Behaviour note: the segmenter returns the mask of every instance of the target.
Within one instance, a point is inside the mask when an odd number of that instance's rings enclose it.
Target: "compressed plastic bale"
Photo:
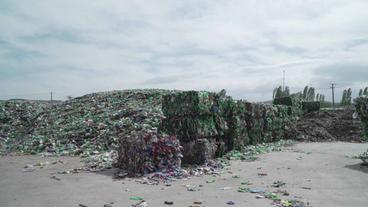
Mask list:
[[[236,130],[237,136],[236,143],[234,149],[240,150],[238,149],[240,149],[244,146],[248,145],[250,143],[250,139],[248,133],[248,124],[247,117],[249,117],[249,113],[247,111],[246,107],[246,103],[243,101],[238,101],[237,104],[237,108],[236,115],[237,113],[236,120]]]
[[[224,97],[219,100],[219,113],[216,115],[221,118],[225,124],[220,129],[223,134],[221,134],[222,139],[225,144],[227,150],[240,149],[248,143],[247,128],[246,123],[244,117],[244,111],[246,110],[241,110],[242,106],[244,109],[244,106],[238,101],[233,100],[231,97]]]
[[[296,101],[291,98],[293,97],[287,96],[286,97],[282,97],[276,98],[273,100],[273,104],[278,105],[282,105],[291,106],[295,105],[294,101]]]
[[[120,140],[118,151],[118,166],[123,169],[133,174],[136,173],[143,173],[145,164],[148,157],[148,152],[147,154],[148,148],[146,141],[145,143],[144,136],[141,134],[137,134],[127,137],[125,137],[121,139]]]
[[[185,91],[183,92],[179,92],[167,95],[163,97],[162,104],[162,110],[165,116],[170,117],[174,117],[192,115],[196,115],[211,114],[213,107],[215,99],[215,93],[203,91]]]
[[[250,133],[251,143],[254,144],[263,143],[264,141],[264,123],[262,105],[258,104],[254,104],[253,110],[254,118],[253,116],[254,122],[254,123]]]
[[[368,141],[368,97],[359,97],[355,99],[355,105],[356,111],[362,122],[363,127],[364,131],[364,136]]]
[[[133,175],[137,173],[144,174],[155,172],[160,172],[170,170],[175,170],[181,167],[182,152],[182,148],[179,141],[176,137],[172,136],[158,136],[153,133],[138,132],[128,137],[121,138],[119,143],[118,156],[118,166]]]
[[[219,139],[221,140],[216,140],[216,144],[217,148],[215,155],[217,157],[221,157],[227,153],[228,151],[226,144],[223,140]]]
[[[200,115],[193,113],[181,116],[169,114],[163,122],[163,126],[170,129],[168,134],[176,134],[182,142],[194,144],[196,140],[203,138],[213,139],[216,138],[217,148],[217,156],[233,149],[239,149],[248,144],[256,144],[266,142],[271,142],[285,138],[285,130],[290,122],[296,115],[300,109],[292,106],[282,105],[270,105],[251,103],[244,101],[234,101],[231,97],[225,96],[220,97],[213,95],[214,99],[210,114],[204,114]],[[195,124],[201,119],[200,117],[212,117],[214,124],[207,125]],[[217,133],[203,133],[202,126],[211,126],[209,130]],[[191,125],[197,126],[192,129]],[[194,105],[192,108],[196,108]]]
[[[299,98],[295,96],[287,96],[285,97],[276,98],[273,100],[273,104],[276,105],[283,105],[290,106],[301,107],[302,99]]]
[[[245,113],[245,117],[247,124],[247,128],[249,140],[250,144],[256,144],[266,142],[271,142],[277,138],[273,132],[276,128],[275,124],[277,109],[276,107],[268,105],[251,103],[245,103],[247,113]]]
[[[286,97],[276,98],[273,100],[273,104],[276,105],[282,105],[291,107],[289,113],[289,115],[297,116],[302,115],[303,111],[302,110],[302,99],[296,96],[288,96]]]
[[[307,102],[302,102],[302,109],[304,113],[309,113],[315,111],[319,111],[321,106],[320,102],[318,101],[311,101]]]
[[[232,143],[229,147],[230,150],[235,149],[235,150],[239,150],[243,148],[245,146],[249,144],[250,140],[248,135],[247,124],[244,119],[243,119],[239,116],[235,116],[232,124],[229,125],[231,126],[229,129],[229,136],[233,137]]]
[[[203,116],[191,117],[182,117],[178,119],[172,118],[173,119],[167,118],[162,120],[161,129],[159,129],[166,133],[177,136],[180,141],[186,142],[202,138],[214,138],[219,135],[216,126],[216,122],[213,116],[207,115],[201,115]]]
[[[212,159],[216,157],[216,152],[218,147],[215,139],[199,139],[190,142],[184,143],[182,144],[183,148],[183,164],[203,164]]]

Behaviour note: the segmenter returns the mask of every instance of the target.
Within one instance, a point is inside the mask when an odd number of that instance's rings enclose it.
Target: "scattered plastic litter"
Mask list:
[[[275,181],[272,185],[272,187],[278,188],[286,185],[286,183],[282,181]]]
[[[263,193],[266,191],[264,189],[260,188],[249,188],[249,192],[252,193]]]
[[[257,200],[258,199],[262,199],[266,197],[262,195],[261,195],[256,195]]]
[[[113,207],[114,202],[110,202],[112,203],[104,204],[104,206],[102,207]]]
[[[200,190],[197,186],[193,185],[185,185],[185,186],[187,189],[187,191],[200,191]]]
[[[131,207],[148,207],[148,205],[146,201],[142,200],[139,202],[139,203],[131,205]]]
[[[85,170],[86,169],[80,168],[76,168],[72,169],[60,171],[56,172],[59,174],[76,174],[81,172]]]
[[[56,176],[51,176],[51,180],[52,179],[59,181],[62,179]]]
[[[249,188],[241,187],[239,187],[237,191],[238,192],[244,193],[249,192],[250,192]]]
[[[138,196],[134,196],[129,198],[131,199],[129,200],[139,201],[143,200],[143,198]]]
[[[207,180],[206,183],[214,183],[215,182],[214,178],[213,180]]]
[[[246,180],[247,181],[243,181],[239,184],[244,185],[252,185],[252,183],[251,182]]]
[[[164,204],[167,205],[173,205],[175,203],[172,201],[165,201]]]

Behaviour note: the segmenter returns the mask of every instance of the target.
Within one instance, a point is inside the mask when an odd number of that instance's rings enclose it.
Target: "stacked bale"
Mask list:
[[[361,119],[363,125],[364,131],[364,135],[367,140],[368,140],[368,97],[358,97],[355,101],[355,103],[356,111]]]
[[[156,172],[179,172],[181,166],[181,162],[182,154],[181,155],[182,148],[179,141],[176,137],[172,136],[159,136],[155,133],[147,132],[139,131],[141,132],[134,132],[129,136],[119,140],[120,144],[118,150],[118,166],[127,171],[132,175],[135,175],[136,173],[140,173],[144,174]]]
[[[309,113],[315,111],[319,111],[321,107],[321,103],[318,101],[305,101],[307,102],[302,102],[302,109],[304,113]]]
[[[213,117],[215,94],[210,92],[186,91],[171,94],[164,96],[162,102],[163,107],[162,108],[164,115],[166,118],[162,120],[162,129],[164,129],[171,134],[175,134],[179,139],[185,142],[193,141],[202,138],[213,138],[217,136],[216,123]]]
[[[294,138],[292,133],[290,133],[292,127],[293,128],[295,122],[298,118],[298,116],[294,115],[289,115],[291,110],[293,110],[292,107],[282,106],[278,106],[276,105],[277,112],[276,113],[276,118],[273,125],[274,125],[275,129],[273,133],[274,133],[274,137],[276,137],[275,141],[282,139],[292,139]],[[294,109],[294,111],[296,110],[298,109]]]
[[[355,101],[355,103],[356,111],[361,119],[363,125],[365,140],[368,140],[368,97],[358,97]],[[368,164],[368,148],[367,151],[361,154],[359,157],[363,162],[363,163]]]
[[[252,115],[248,113],[246,104],[242,101],[234,101],[228,98],[226,106],[225,110],[221,110],[225,112],[222,116],[226,117],[226,124],[228,127],[227,132],[222,139],[228,140],[228,150],[236,149],[238,150],[250,143],[248,132],[248,119],[246,119]]]
[[[162,110],[166,118],[162,120],[160,131],[168,134],[177,136],[184,148],[183,154],[186,159],[182,160],[186,163],[193,164],[201,164],[209,158],[214,157],[217,150],[217,144],[214,144],[223,133],[221,129],[225,128],[223,120],[218,118],[219,107],[218,100],[220,95],[215,93],[203,91],[185,91],[171,94],[164,96],[162,102]]]
[[[285,129],[289,123],[293,120],[293,116],[289,116],[290,107],[278,105],[272,105],[249,103],[243,103],[247,106],[247,110],[245,116],[245,121],[247,125],[249,139],[248,143],[252,144],[256,144],[266,142],[271,142],[279,140],[285,138]]]
[[[276,105],[281,105],[288,106],[290,107],[288,113],[292,116],[298,116],[302,115],[303,112],[302,107],[303,107],[302,104],[303,100],[297,96],[293,95],[284,97],[278,98],[276,98],[273,100],[273,104]]]
[[[184,163],[197,164],[201,164],[216,156],[220,156],[229,151],[235,149],[240,150],[245,146],[249,144],[255,144],[267,142],[271,142],[286,138],[286,129],[295,118],[301,111],[301,103],[295,98],[289,98],[281,101],[286,105],[271,105],[252,103],[240,100],[235,102],[230,96],[225,96],[225,92],[217,93],[189,91],[185,92],[180,92],[164,96],[162,105],[165,118],[162,122],[160,131],[168,134],[177,136],[183,146]]]

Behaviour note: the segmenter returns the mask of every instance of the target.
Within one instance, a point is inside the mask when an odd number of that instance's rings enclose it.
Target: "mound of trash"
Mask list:
[[[7,101],[1,102],[0,110],[0,136],[3,141],[2,148],[3,153],[8,153],[14,151],[33,154],[42,152],[63,155],[77,155],[82,154],[89,155],[96,154],[117,148],[119,137],[127,137],[136,132],[144,130],[148,130],[157,131],[163,116],[161,109],[161,96],[172,92],[166,90],[129,90],[105,92],[90,94],[53,105],[40,103],[25,102],[19,103],[12,101]]]
[[[87,166],[94,170],[98,170],[111,167],[117,160],[117,166],[136,173],[149,173],[155,171],[175,171],[182,163],[205,164],[211,159],[220,156],[234,149],[240,149],[246,145],[277,141],[286,138],[285,130],[290,122],[294,120],[293,108],[289,106],[257,104],[239,100],[233,100],[224,90],[218,93],[203,91],[175,91],[150,89],[148,90],[128,90],[96,93],[90,94],[55,104],[12,101],[1,102],[0,123],[1,153],[17,152],[33,154],[42,153],[48,155],[80,155],[86,158]]]
[[[203,91],[174,91],[154,89],[129,90],[93,93],[66,101],[52,104],[45,102],[17,101],[0,101],[0,153],[4,154],[12,152],[51,155],[79,155],[85,158],[87,169],[92,171],[101,170],[115,166],[122,168],[130,174],[149,174],[160,171],[160,176],[180,176],[184,173],[181,168],[181,163],[207,165],[213,158],[220,157],[233,150],[239,155],[246,146],[274,142],[287,139],[296,139],[306,141],[330,141],[334,140],[351,141],[362,141],[362,129],[360,120],[353,118],[353,110],[337,111],[316,111],[319,107],[319,103],[310,103],[306,105],[296,98],[289,98],[279,99],[279,104],[270,105],[232,99],[224,90],[218,93]],[[303,113],[303,107],[313,112],[306,114],[298,120],[299,116]]]
[[[319,141],[337,141],[360,142],[364,141],[363,135],[363,131],[361,121],[354,113],[355,113],[354,109],[348,108],[343,110],[323,110],[311,112],[304,115],[290,126],[290,134],[294,134],[296,140],[301,141],[310,141],[314,142]]]

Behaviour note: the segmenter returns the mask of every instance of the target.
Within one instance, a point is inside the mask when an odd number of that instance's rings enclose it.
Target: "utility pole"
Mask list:
[[[332,95],[332,104],[334,110],[335,108],[335,102],[334,95],[335,83],[331,83]]]
[[[283,83],[282,90],[285,91],[285,70],[283,70]]]

